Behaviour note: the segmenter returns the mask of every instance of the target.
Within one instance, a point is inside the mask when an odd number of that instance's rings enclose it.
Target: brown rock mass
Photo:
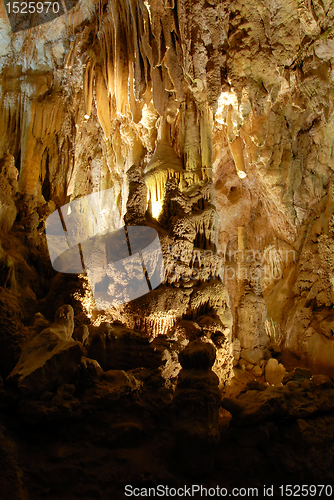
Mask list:
[[[263,484],[325,484],[332,482],[333,428],[334,321],[334,100],[334,6],[330,0],[126,0],[65,0],[66,12],[39,26],[28,13],[22,31],[12,30],[7,11],[13,3],[0,3],[0,457],[4,463],[0,481],[0,500],[30,498],[122,498],[125,483],[148,487],[160,484],[185,485],[190,474],[200,474],[212,484],[263,488]],[[189,466],[181,467],[174,451],[178,449]]]

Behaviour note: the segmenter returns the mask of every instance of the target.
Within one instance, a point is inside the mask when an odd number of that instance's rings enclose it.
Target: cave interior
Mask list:
[[[64,0],[52,2],[29,2],[35,12],[23,12],[24,1],[0,5],[0,500],[119,499],[137,496],[166,496],[183,497],[188,486],[193,498],[229,496],[253,496],[283,498],[300,494],[328,498],[334,495],[334,35],[334,6],[331,0]]]

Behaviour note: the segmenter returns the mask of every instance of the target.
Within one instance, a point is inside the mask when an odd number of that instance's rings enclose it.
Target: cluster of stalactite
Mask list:
[[[192,172],[185,181],[191,184],[209,176],[212,163],[211,131],[212,127],[212,113],[215,109],[221,85],[225,36],[223,10],[214,2],[182,2],[155,0],[101,0],[85,19],[79,7],[68,13],[65,34],[71,33],[63,43],[63,58],[54,59],[52,64],[35,64],[36,70],[29,69],[29,58],[37,56],[45,47],[48,41],[42,37],[44,28],[37,28],[37,37],[14,35],[26,41],[19,56],[12,60],[12,68],[2,73],[0,111],[3,118],[0,128],[0,157],[8,149],[15,158],[19,174],[20,191],[46,201],[53,200],[58,206],[71,198],[93,191],[114,187],[116,196],[126,198],[126,187],[123,179],[125,171],[133,164],[147,163],[155,148],[155,139],[161,137],[171,145],[182,159],[183,168]],[[126,200],[119,205],[124,214]],[[166,175],[161,174],[161,190]]]
[[[263,344],[268,338],[282,338],[291,351],[312,360],[313,366],[332,366],[333,281],[332,239],[334,147],[333,78],[333,3],[280,0],[273,6],[264,0],[227,2],[215,0],[83,0],[64,17],[23,33],[11,34],[0,6],[0,180],[0,214],[1,240],[16,221],[37,247],[43,238],[43,223],[49,214],[66,203],[95,191],[113,190],[113,210],[128,223],[159,226],[165,262],[164,294],[172,293],[170,301],[145,305],[147,318],[156,312],[166,315],[165,323],[155,318],[151,326],[137,326],[155,335],[171,327],[166,313],[174,300],[179,305],[176,321],[182,317],[193,319],[218,307],[222,323],[232,329],[229,307],[211,302],[218,274],[225,282],[234,316],[233,334],[242,344],[253,314]],[[16,275],[15,257],[3,251],[3,284],[9,289]],[[144,316],[139,306],[137,313],[129,313],[129,327],[135,327],[133,318]],[[240,246],[238,231],[245,232],[249,240]],[[86,290],[87,311],[94,301]],[[216,257],[217,247],[224,257]],[[320,355],[313,359],[312,349]]]

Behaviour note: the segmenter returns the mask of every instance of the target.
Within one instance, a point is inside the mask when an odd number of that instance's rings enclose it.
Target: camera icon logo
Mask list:
[[[86,273],[91,287],[98,311],[129,302],[146,294],[160,285],[164,278],[164,268],[163,257],[158,233],[155,229],[147,226],[121,226],[121,218],[111,189],[91,194],[65,205],[52,213],[46,220],[45,230],[50,258],[53,268],[57,271],[64,273]]]

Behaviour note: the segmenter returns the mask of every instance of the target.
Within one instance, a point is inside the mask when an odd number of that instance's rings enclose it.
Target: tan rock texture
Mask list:
[[[17,365],[8,377],[8,382],[16,382],[23,394],[32,394],[37,395],[49,390],[53,390],[62,383],[70,381],[77,369],[83,353],[80,343],[60,339],[57,335],[51,332],[44,331],[28,343],[28,344],[23,350]]]
[[[46,391],[55,390],[60,385],[69,382],[77,370],[82,357],[84,353],[81,343],[73,341],[72,336],[74,324],[74,317],[73,308],[67,304],[57,310],[54,323],[35,336],[23,346],[22,352],[19,361],[7,379],[10,383],[15,383],[23,394],[30,395],[39,395]]]
[[[6,412],[15,407],[16,418],[25,422],[49,422],[80,418],[85,411],[94,415],[98,430],[79,425],[81,436],[89,435],[91,450],[51,443],[51,461],[42,469],[39,452],[36,467],[29,463],[30,477],[51,477],[49,481],[12,488],[20,494],[27,487],[36,496],[77,496],[81,475],[62,470],[62,484],[52,459],[62,457],[68,468],[73,453],[90,457],[94,476],[96,463],[103,463],[108,446],[113,449],[124,439],[139,446],[149,437],[171,456],[175,441],[171,440],[169,406],[179,369],[178,355],[191,341],[205,342],[217,351],[210,378],[217,390],[227,390],[234,372],[258,379],[254,388],[229,405],[233,425],[248,428],[239,434],[231,428],[223,435],[216,456],[217,467],[232,488],[229,476],[246,469],[244,480],[253,481],[254,469],[259,470],[256,480],[277,481],[272,472],[276,466],[287,485],[291,473],[301,481],[330,477],[333,448],[322,436],[333,436],[332,384],[316,374],[334,375],[333,257],[334,149],[333,79],[334,75],[334,8],[330,0],[259,0],[100,0],[82,0],[64,16],[30,30],[12,33],[3,4],[0,8],[0,371],[4,384],[2,391]],[[92,193],[109,189],[113,192],[109,208],[122,224],[148,225],[158,232],[164,259],[163,283],[146,295],[116,307],[98,312],[87,277],[55,272],[51,266],[44,229],[46,219],[58,208]],[[145,447],[131,456],[120,453],[112,464],[128,464],[123,470],[136,470],[133,480],[166,481],[174,475],[165,463],[156,463]],[[271,352],[289,371],[299,364],[312,370],[304,383],[292,379],[285,385],[266,388],[262,376]],[[31,399],[7,393],[6,377],[12,372],[23,391],[46,395],[43,401]],[[74,315],[61,326],[52,324],[55,311],[66,303],[73,307]],[[97,472],[107,496],[115,498],[109,473]],[[87,477],[87,488],[79,495],[101,497],[101,490]],[[86,338],[87,360],[82,361],[83,345],[70,339],[75,326],[78,340]],[[10,466],[19,478],[16,454],[12,452]],[[153,439],[160,417],[163,431]],[[119,479],[121,465],[116,465],[113,480]],[[116,422],[110,420],[109,409],[114,409]],[[288,418],[281,426],[276,423],[281,416]],[[104,443],[106,427],[112,436]],[[108,375],[102,380],[99,365]],[[248,446],[252,453],[239,455]],[[29,448],[25,442],[25,465]]]
[[[189,282],[189,264],[193,275],[205,280],[219,272],[228,291],[233,321],[233,338],[247,338],[247,348],[265,345],[266,316],[280,342],[286,341],[287,358],[299,360],[317,370],[333,370],[331,360],[309,352],[322,351],[325,344],[331,351],[331,339],[320,324],[331,321],[332,292],[330,255],[333,154],[332,143],[333,42],[331,28],[334,14],[331,3],[279,1],[274,4],[246,2],[162,1],[138,2],[96,5],[85,1],[57,20],[26,31],[12,34],[6,16],[2,13],[0,58],[2,98],[0,104],[2,117],[0,147],[3,181],[1,218],[4,231],[10,230],[17,215],[12,194],[17,192],[16,176],[19,170],[19,217],[32,238],[37,238],[37,228],[54,207],[93,191],[112,187],[121,213],[131,219],[144,221],[146,211],[167,228],[171,237],[164,241],[177,253],[183,248],[184,259],[175,264],[175,254],[167,267],[172,287],[183,277]],[[262,305],[255,315],[248,301],[248,283]],[[171,311],[167,322],[173,323],[178,315],[165,304],[159,312]],[[245,245],[238,241],[238,230],[242,226],[247,237]],[[312,310],[311,294],[321,312]],[[215,191],[214,197],[208,180],[212,175]],[[125,175],[130,166],[136,177]],[[171,181],[179,188],[171,192]],[[251,328],[247,323],[248,313],[252,319]],[[150,312],[151,324],[158,325]],[[181,211],[170,209],[178,203]],[[214,207],[219,215],[218,227]]]
[[[271,385],[279,385],[282,383],[286,370],[283,364],[279,363],[276,359],[272,358],[270,359],[269,359],[265,367],[265,380]]]

